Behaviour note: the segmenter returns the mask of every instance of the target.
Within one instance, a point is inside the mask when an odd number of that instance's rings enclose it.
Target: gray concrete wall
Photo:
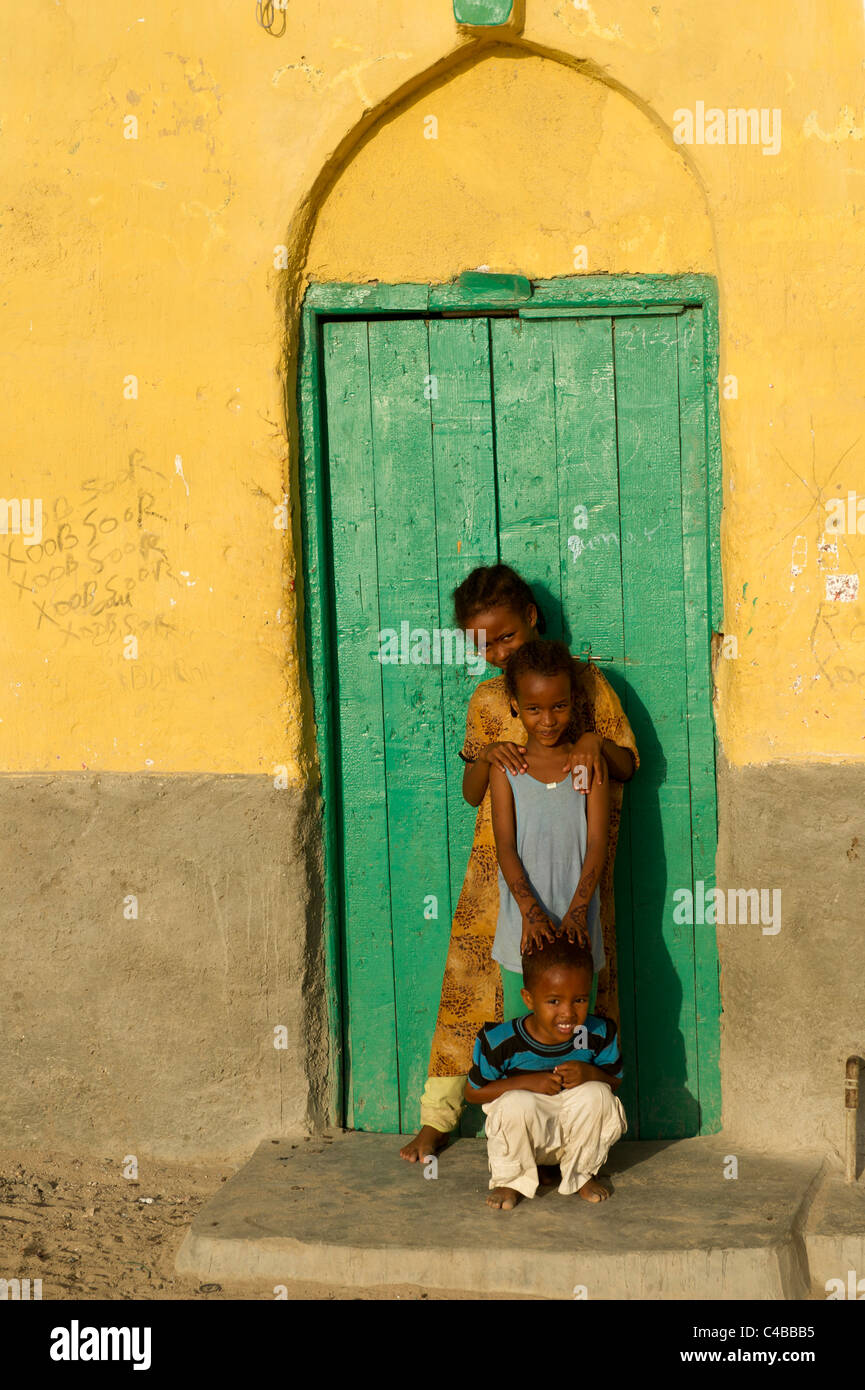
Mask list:
[[[733,770],[721,761],[718,770],[719,820],[717,886],[781,888],[781,931],[765,936],[756,924],[717,927],[721,970],[723,1129],[743,1141],[782,1149],[814,1146],[840,1150],[843,1142],[844,1063],[850,1052],[865,1056],[865,768],[853,766],[780,764]]]
[[[66,775],[0,778],[2,1052],[0,1056],[0,1130],[5,1142],[79,1153],[221,1158],[246,1157],[263,1137],[310,1131],[324,1123],[328,1077],[321,906],[320,820],[317,794],[274,790],[269,777]],[[853,767],[781,765],[733,771],[721,761],[718,772],[720,827],[717,867],[718,886],[781,889],[781,931],[765,936],[758,923],[717,927],[721,971],[723,1121],[732,1142],[782,1149],[842,1147],[844,1058],[865,1047],[865,771]],[[124,896],[138,894],[138,921],[123,918]],[[276,1025],[287,1028],[287,1049],[273,1048]]]
[[[2,869],[0,1128],[4,1142],[107,1155],[246,1157],[262,1137],[307,1129],[322,1117],[327,1076],[320,891],[318,795],[274,790],[268,776],[141,776],[82,773],[0,778],[0,865]],[[124,896],[138,894],[139,919],[124,919]],[[273,1048],[276,1025],[287,1027],[287,1049]]]

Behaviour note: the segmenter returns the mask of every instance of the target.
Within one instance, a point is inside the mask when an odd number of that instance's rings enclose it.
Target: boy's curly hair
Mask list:
[[[507,692],[512,702],[517,702],[517,683],[520,677],[527,674],[550,676],[567,673],[570,679],[572,696],[576,688],[577,669],[574,659],[565,644],[559,641],[534,639],[525,643],[508,658],[504,671]]]
[[[535,606],[538,612],[537,627],[540,632],[545,632],[545,621],[531,588],[516,571],[503,564],[476,567],[453,592],[455,619],[459,627],[465,628],[474,615],[499,607],[508,607],[521,616],[525,616],[530,606]]]
[[[531,990],[535,982],[543,972],[556,967],[566,967],[588,971],[589,975],[593,976],[593,960],[590,950],[576,941],[572,942],[562,933],[552,942],[544,942],[541,947],[522,957],[523,982],[526,989]]]

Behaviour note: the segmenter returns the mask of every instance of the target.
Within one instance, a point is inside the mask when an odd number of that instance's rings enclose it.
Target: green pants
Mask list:
[[[523,987],[523,977],[521,973],[517,973],[507,970],[499,965],[503,991],[503,1020],[508,1021],[514,1018],[527,1015],[530,1011],[523,1001],[520,992]]]

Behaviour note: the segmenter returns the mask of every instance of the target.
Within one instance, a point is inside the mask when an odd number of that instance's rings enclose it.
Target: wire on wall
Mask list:
[[[286,15],[288,0],[257,0],[256,9],[256,16],[260,25],[273,37],[281,37],[285,32],[287,20]],[[279,15],[282,20],[282,28],[277,30],[273,27]]]

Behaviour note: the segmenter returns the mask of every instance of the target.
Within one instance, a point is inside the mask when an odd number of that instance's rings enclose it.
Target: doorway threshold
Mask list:
[[[600,1175],[613,1193],[609,1201],[593,1205],[548,1187],[507,1214],[485,1207],[488,1178],[484,1140],[460,1139],[439,1155],[437,1175],[426,1177],[424,1167],[399,1159],[399,1136],[338,1131],[314,1139],[268,1139],[198,1213],[177,1256],[178,1273],[261,1283],[262,1298],[273,1298],[276,1286],[303,1279],[366,1289],[389,1285],[550,1299],[805,1299],[811,1297],[804,1224],[825,1167],[821,1155],[774,1156],[737,1150],[738,1178],[724,1179],[731,1141],[719,1135],[665,1142],[619,1142]],[[853,1200],[861,1214],[860,1238],[865,1248],[865,1190],[859,1185]]]

